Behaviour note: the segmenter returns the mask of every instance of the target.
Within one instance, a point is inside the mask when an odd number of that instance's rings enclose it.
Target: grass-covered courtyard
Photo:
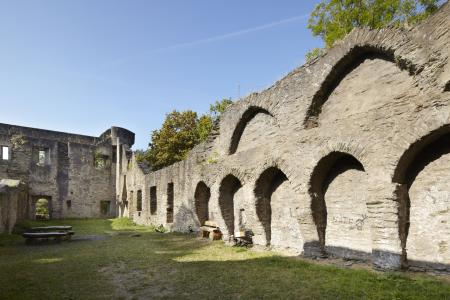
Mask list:
[[[54,244],[26,245],[20,235],[0,235],[0,299],[147,299],[160,298],[193,299],[450,299],[450,285],[446,279],[427,275],[395,273],[380,273],[360,268],[347,268],[313,263],[300,259],[284,257],[268,252],[257,252],[245,249],[224,246],[222,242],[209,242],[187,235],[170,233],[166,234],[157,233],[150,228],[134,225],[126,219],[98,220],[59,220],[28,223],[24,226],[72,225],[76,234],[73,241]]]

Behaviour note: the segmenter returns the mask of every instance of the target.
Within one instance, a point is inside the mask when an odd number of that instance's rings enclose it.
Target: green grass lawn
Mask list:
[[[62,220],[31,222],[24,226],[72,225],[79,240],[57,244],[26,245],[20,236],[0,235],[0,299],[141,299],[164,298],[189,299],[388,299],[450,299],[450,285],[441,279],[424,275],[411,275],[399,273],[379,273],[362,269],[352,269],[321,265],[298,259],[279,256],[270,252],[257,252],[244,249],[224,246],[222,242],[209,242],[187,235],[171,233],[167,234],[156,233],[150,228],[135,226],[125,219],[98,220]]]

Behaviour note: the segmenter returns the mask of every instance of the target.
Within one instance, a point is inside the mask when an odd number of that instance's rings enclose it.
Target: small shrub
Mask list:
[[[155,228],[155,231],[160,233],[164,233],[168,231],[161,223],[159,226]]]
[[[219,158],[219,153],[216,151],[215,151],[211,154],[212,155],[208,157],[206,161],[206,164],[214,164],[218,162]]]
[[[112,224],[111,225],[114,230],[117,230],[128,229],[128,228],[136,226],[136,224],[129,218],[124,217],[120,218],[116,218],[112,220]]]

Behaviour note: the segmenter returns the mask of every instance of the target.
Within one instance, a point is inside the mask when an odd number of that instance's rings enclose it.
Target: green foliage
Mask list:
[[[161,224],[159,226],[155,227],[154,231],[155,229],[155,231],[161,233],[165,233],[169,231]]]
[[[136,224],[134,223],[132,219],[124,217],[120,217],[122,218],[116,218],[111,220],[111,228],[114,230],[132,230],[136,228]]]
[[[204,115],[199,118],[197,126],[198,136],[199,134],[199,140],[202,141],[206,140],[206,139],[212,130],[213,128],[213,120],[211,116],[207,115]]]
[[[14,149],[21,149],[23,145],[27,144],[25,138],[21,135],[13,135],[11,138],[11,144]]]
[[[143,149],[139,149],[134,152],[135,158],[137,162],[146,162],[146,151],[142,150]]]
[[[49,218],[48,201],[47,199],[39,199],[36,203],[36,217],[42,219],[47,219]]]
[[[310,16],[308,23],[308,27],[312,32],[314,36],[320,36],[325,43],[326,47],[332,47],[335,42],[341,39],[354,28],[366,26],[373,29],[381,28],[390,25],[412,24],[424,19],[437,10],[440,2],[439,0],[324,0],[316,6]]]
[[[207,158],[206,163],[209,164],[214,164],[218,162],[219,157],[219,153],[217,151],[213,151],[213,153]]]
[[[230,105],[234,102],[230,99],[225,98],[220,101],[216,101],[215,103],[210,105],[209,113],[200,117],[198,127],[200,141],[204,141],[212,131],[214,123],[218,121],[221,115],[226,109]]]
[[[138,162],[143,162],[147,163],[155,170],[168,166],[174,163],[185,159],[192,148],[206,139],[209,135],[220,116],[232,102],[230,99],[224,99],[221,101],[217,101],[210,106],[209,113],[198,117],[197,113],[190,110],[180,112],[175,110],[167,115],[161,129],[152,131],[149,147],[146,151],[139,150],[135,152],[135,157]]]
[[[314,48],[308,52],[305,56],[306,60],[306,62],[310,62],[320,56],[324,51],[324,49],[320,48]]]
[[[180,112],[175,110],[167,115],[161,129],[152,131],[151,141],[147,155],[150,164],[154,169],[158,169],[167,166],[184,159],[192,148],[199,143],[198,120],[197,113],[190,110]]]
[[[226,98],[220,101],[216,101],[215,103],[210,105],[209,115],[210,113],[210,115],[213,119],[215,122],[218,118],[219,120],[220,115],[225,111],[227,107],[233,103],[234,102],[230,99],[226,99]]]
[[[96,151],[94,154],[94,164],[95,168],[99,169],[103,169],[106,165],[106,162],[107,156],[106,156],[101,153]]]

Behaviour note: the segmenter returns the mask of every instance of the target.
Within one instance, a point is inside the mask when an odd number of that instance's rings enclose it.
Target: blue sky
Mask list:
[[[319,38],[314,38],[306,27],[308,16],[318,1],[250,0],[223,1],[201,0],[80,0],[76,1],[60,0],[0,0],[0,122],[98,136],[112,125],[124,127],[136,133],[135,149],[147,147],[151,131],[160,127],[166,113],[174,109],[180,110],[191,109],[200,113],[207,112],[210,103],[225,97],[236,98],[267,87],[304,62],[304,55],[309,49],[323,45]]]

